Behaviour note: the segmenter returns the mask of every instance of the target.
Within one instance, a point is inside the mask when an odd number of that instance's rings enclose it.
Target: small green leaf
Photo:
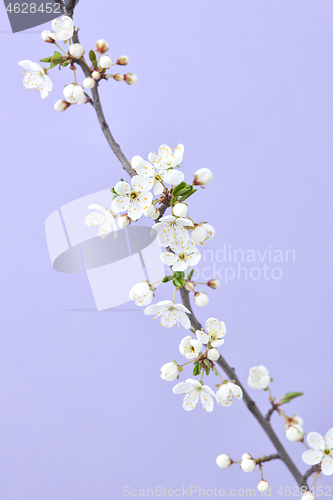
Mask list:
[[[47,57],[40,60],[40,62],[44,62],[47,63],[51,62],[52,58],[52,56],[48,57]]]
[[[93,67],[95,68],[93,69],[96,69],[98,65],[95,52],[92,50],[90,50],[89,53],[89,58],[92,63]]]
[[[303,395],[305,393],[299,392],[288,392],[282,397],[278,403],[279,404],[283,404],[288,403],[295,398],[296,398]]]
[[[165,276],[162,280],[163,283],[166,283],[172,280],[173,278],[173,276]]]
[[[189,274],[188,277],[189,280],[191,280],[194,272],[194,269],[192,269]]]
[[[173,278],[173,282],[174,286],[178,288],[182,288],[184,285],[185,284],[183,280],[179,278]]]
[[[182,189],[187,187],[187,186],[186,182],[182,182],[174,188],[172,192],[173,195],[175,195],[179,193]]]
[[[200,374],[200,367],[198,363],[195,363],[193,369],[193,375],[196,376]]]
[[[197,191],[197,190],[192,188],[192,190],[184,195],[179,201],[182,202],[184,201]]]
[[[209,375],[211,367],[210,366],[206,366],[205,369],[206,374]]]

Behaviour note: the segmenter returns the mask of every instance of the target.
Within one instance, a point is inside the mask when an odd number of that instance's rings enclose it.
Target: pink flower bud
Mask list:
[[[138,77],[133,73],[128,73],[124,75],[124,78],[127,84],[128,83],[130,85],[137,83]]]
[[[112,77],[117,81],[123,81],[124,79],[124,75],[123,75],[119,73],[116,74]]]
[[[216,289],[220,287],[220,283],[219,280],[215,279],[212,279],[207,282],[207,284],[208,286],[214,289]]]
[[[120,56],[122,57],[118,58],[117,63],[119,65],[127,65],[129,61],[129,58],[126,56]]]
[[[104,39],[99,39],[95,44],[95,51],[96,51],[101,54],[102,54],[108,51],[109,47],[109,46],[108,42]]]

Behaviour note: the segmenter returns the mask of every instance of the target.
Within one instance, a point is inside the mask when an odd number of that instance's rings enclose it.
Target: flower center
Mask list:
[[[161,182],[162,180],[162,178],[160,174],[156,173],[154,177],[155,181],[157,182]]]
[[[185,253],[180,253],[179,255],[178,253],[179,260],[186,260],[187,254]]]
[[[129,197],[130,195],[131,200],[133,200],[137,199],[138,196],[136,192],[133,190],[132,192],[131,190]]]
[[[322,452],[326,455],[330,455],[332,450],[327,448]]]

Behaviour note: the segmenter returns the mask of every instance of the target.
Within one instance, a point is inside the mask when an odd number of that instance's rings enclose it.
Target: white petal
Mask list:
[[[132,219],[132,220],[136,220],[140,218],[142,216],[143,210],[142,206],[137,200],[133,200],[132,202],[131,200],[128,210],[128,217]]]
[[[130,190],[130,186],[127,182],[123,181],[119,181],[114,187],[114,190],[120,195],[122,195],[129,194]]]
[[[302,457],[303,460],[306,464],[311,465],[319,464],[321,461],[323,457],[323,455],[322,451],[314,450],[305,450],[307,451],[303,452]]]
[[[326,446],[328,448],[333,449],[333,428],[332,428],[328,430],[325,436]],[[300,425],[302,425],[301,423]]]
[[[118,196],[112,201],[111,206],[111,210],[114,212],[119,213],[128,210],[130,203],[130,198],[127,196]]]
[[[323,474],[328,476],[333,474],[333,458],[330,456],[325,456],[321,464],[321,469],[323,473]]]
[[[166,172],[163,176],[163,181],[168,184],[173,185],[177,185],[183,182],[185,176],[184,175],[180,170],[171,169],[166,171]]]
[[[183,407],[186,411],[190,411],[194,409],[197,405],[198,400],[199,396],[198,391],[193,391],[193,387],[192,389],[185,397],[183,401]]]
[[[325,440],[322,435],[316,432],[310,432],[307,436],[307,440],[309,447],[314,449],[315,450],[324,450],[325,448]]]
[[[173,265],[177,260],[177,256],[174,253],[166,252],[159,255],[163,263],[169,266]]]
[[[192,384],[184,382],[180,382],[174,386],[172,392],[175,394],[185,394],[192,390],[193,388]]]
[[[213,411],[214,405],[214,401],[211,395],[205,391],[201,390],[203,391],[200,391],[200,399],[203,406],[203,409],[209,412]]]
[[[197,330],[196,333],[199,337],[201,341],[203,344],[207,344],[209,340],[209,336],[204,332],[201,330]]]
[[[154,185],[154,195],[160,195],[163,191],[164,189],[162,183],[158,182]]]
[[[147,184],[146,179],[138,175],[136,175],[131,179],[133,189],[137,192],[139,192],[143,191],[147,188]]]

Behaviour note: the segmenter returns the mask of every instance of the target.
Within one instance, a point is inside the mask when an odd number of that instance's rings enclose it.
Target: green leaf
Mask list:
[[[64,67],[65,67],[70,64],[69,61],[65,61],[62,65]]]
[[[95,52],[92,50],[90,50],[89,53],[89,58],[92,63],[92,64],[95,70],[96,67],[97,69],[97,61]]]
[[[63,62],[64,60],[64,56],[62,56],[59,52],[55,51],[54,50],[54,55],[52,56],[51,61],[50,69],[54,68],[57,65]]]
[[[206,366],[205,369],[206,374],[209,375],[211,367],[210,366]]]
[[[188,277],[189,280],[191,280],[194,272],[194,269],[192,269],[189,274]]]
[[[193,369],[193,375],[196,376],[200,374],[200,367],[198,363],[195,363]]]
[[[183,278],[185,277],[185,273],[182,271],[180,271],[176,272],[178,271],[174,272],[174,278]]]
[[[173,196],[174,195],[178,194],[181,190],[187,187],[187,183],[186,182],[182,182],[174,188],[172,192]]]
[[[197,191],[197,189],[193,189],[193,187],[190,188],[192,188],[190,192],[187,193],[178,201],[182,202],[184,201]]]
[[[279,404],[283,404],[288,403],[295,398],[296,398],[303,395],[305,393],[299,392],[288,392],[282,397],[278,403]]]
[[[52,58],[52,56],[48,57],[47,57],[40,60],[40,62],[44,62],[47,63],[51,62]]]
[[[173,278],[173,282],[174,286],[178,288],[182,288],[184,285],[185,284],[183,280],[179,278]]]
[[[165,276],[162,280],[163,283],[166,283],[172,280],[173,278],[173,276]]]

